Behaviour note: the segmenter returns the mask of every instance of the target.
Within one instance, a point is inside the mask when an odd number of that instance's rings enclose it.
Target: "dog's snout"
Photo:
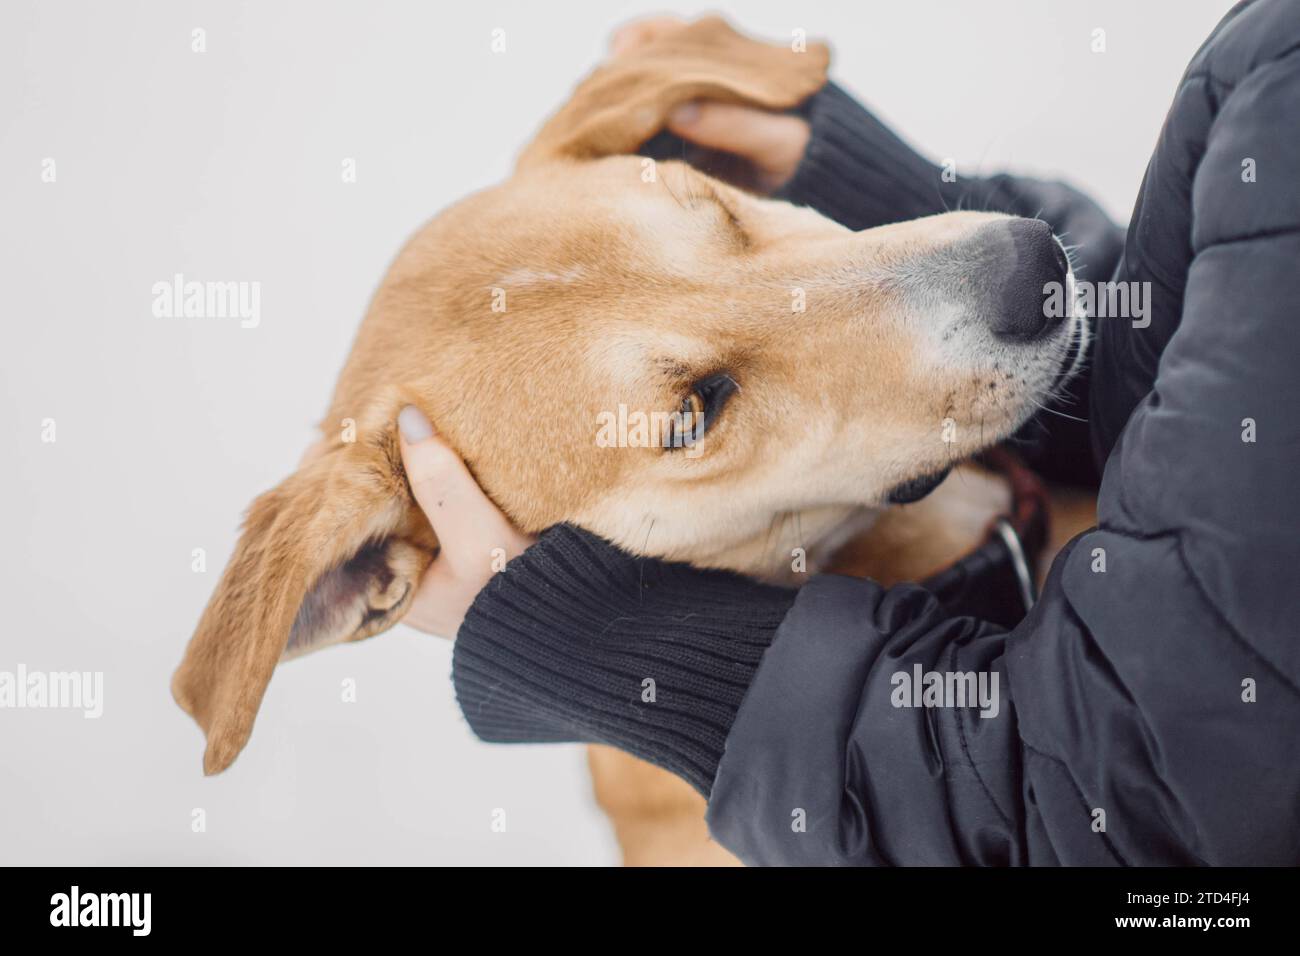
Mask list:
[[[992,306],[991,329],[998,338],[1021,341],[1030,340],[1043,335],[1063,319],[1065,310],[1048,306],[1053,302],[1060,303],[1067,294],[1068,258],[1046,222],[1020,218],[1001,223],[996,226],[1010,234],[1003,239],[1009,242],[1008,269]]]

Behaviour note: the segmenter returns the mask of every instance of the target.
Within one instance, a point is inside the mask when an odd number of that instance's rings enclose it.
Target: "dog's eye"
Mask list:
[[[732,205],[714,191],[706,198],[719,210],[728,231],[741,247],[751,247],[751,236]]]
[[[664,447],[670,450],[695,445],[703,436],[706,428],[713,423],[727,400],[738,388],[734,380],[727,374],[715,374],[699,380],[670,418],[667,433],[664,438]]]

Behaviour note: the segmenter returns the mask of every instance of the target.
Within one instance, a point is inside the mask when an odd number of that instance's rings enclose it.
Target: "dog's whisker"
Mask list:
[[[1086,424],[1088,419],[1070,415],[1042,404],[1031,396],[1030,401],[1041,410],[1050,414],[1056,415],[1062,418]]]
[[[684,210],[687,210],[688,208],[673,190],[666,176],[659,178],[665,189],[677,205]]]

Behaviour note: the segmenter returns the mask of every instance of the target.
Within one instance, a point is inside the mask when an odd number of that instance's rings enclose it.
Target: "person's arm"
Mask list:
[[[680,775],[707,797],[734,717],[764,654],[796,597],[792,589],[764,585],[731,573],[697,570],[685,565],[635,557],[576,527],[562,524],[543,533],[536,544],[497,574],[474,600],[456,636],[452,675],[462,712],[474,733],[483,740],[510,743],[560,741],[611,744]]]
[[[893,709],[891,675],[914,666],[996,670],[1005,635],[970,618],[946,618],[936,599],[917,585],[885,589],[870,581],[827,575],[816,577],[799,592],[762,585],[735,575],[635,557],[584,531],[564,524],[550,530],[487,584],[470,607],[456,638],[452,673],[461,709],[475,735],[492,742],[596,742],[610,744],[676,773],[710,799],[709,821],[716,839],[748,863],[1021,863],[1012,848],[1015,838],[966,767],[1013,752],[1014,721],[1001,702],[996,718],[969,729],[961,743],[949,716]],[[1014,780],[995,780],[1004,803],[1015,804]],[[927,725],[933,720],[940,736],[932,740]]]
[[[559,524],[535,540],[519,532],[483,493],[462,461],[417,408],[407,406],[398,417],[401,456],[412,493],[438,537],[439,553],[422,579],[404,623],[428,633],[456,639],[452,677],[464,716],[480,739],[501,742],[601,742],[618,746],[679,774],[707,797],[729,728],[761,658],[793,602],[794,590],[764,585],[738,575],[634,557],[581,529]]]

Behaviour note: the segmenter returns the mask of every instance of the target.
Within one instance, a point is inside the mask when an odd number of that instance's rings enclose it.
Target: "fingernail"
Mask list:
[[[424,441],[434,436],[434,429],[428,419],[419,409],[412,405],[408,405],[402,409],[398,416],[398,425],[402,435],[407,442],[412,444]]]
[[[684,126],[689,125],[693,123],[698,119],[700,112],[699,104],[694,102],[690,102],[678,106],[671,111],[670,118],[671,125]]]

